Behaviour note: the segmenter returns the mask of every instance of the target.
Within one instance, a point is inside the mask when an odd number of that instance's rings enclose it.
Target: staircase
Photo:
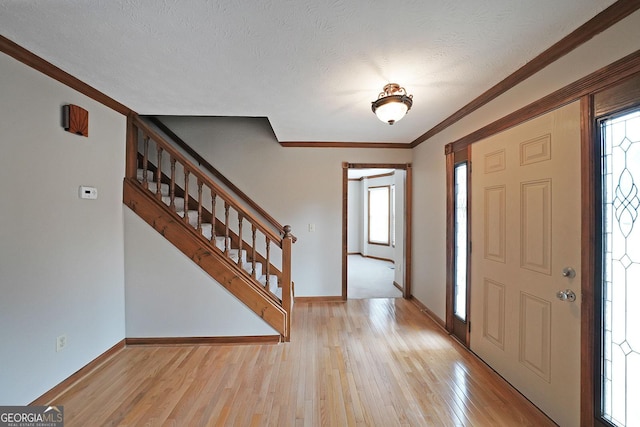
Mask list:
[[[131,209],[281,334],[282,340],[289,341],[293,290],[291,278],[291,245],[296,241],[289,226],[280,226],[271,216],[262,217],[253,207],[255,202],[247,201],[243,192],[239,198],[231,194],[171,143],[137,116],[130,116],[128,122],[126,175],[124,182],[123,201]]]

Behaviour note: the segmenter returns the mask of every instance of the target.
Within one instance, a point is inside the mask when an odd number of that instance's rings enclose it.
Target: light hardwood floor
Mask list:
[[[410,302],[402,299],[373,299],[369,300],[350,300],[344,303],[299,303],[295,305],[291,343],[275,345],[239,345],[137,346],[125,348],[53,402],[64,406],[66,426],[143,426],[383,426],[545,426],[554,424],[493,372],[454,341]]]

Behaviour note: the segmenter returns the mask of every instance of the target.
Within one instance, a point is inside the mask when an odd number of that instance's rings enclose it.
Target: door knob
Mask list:
[[[567,301],[572,302],[576,300],[576,295],[572,290],[568,289],[566,290],[557,292],[556,295],[557,298],[562,301]]]
[[[563,277],[569,278],[573,278],[577,275],[576,274],[575,270],[571,267],[565,267],[564,269],[563,267],[562,273]]]

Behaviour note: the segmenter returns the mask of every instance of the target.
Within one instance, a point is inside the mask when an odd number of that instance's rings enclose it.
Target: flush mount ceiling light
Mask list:
[[[381,121],[392,125],[403,118],[406,113],[411,109],[413,95],[408,95],[404,88],[395,83],[390,83],[385,85],[382,92],[378,95],[378,99],[372,102],[372,110]]]

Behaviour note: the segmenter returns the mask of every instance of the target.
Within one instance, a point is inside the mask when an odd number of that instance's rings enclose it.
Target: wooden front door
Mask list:
[[[557,423],[563,426],[579,425],[580,401],[580,213],[580,108],[575,102],[472,145],[472,201],[471,221],[472,239],[471,268],[471,325],[470,348]]]

